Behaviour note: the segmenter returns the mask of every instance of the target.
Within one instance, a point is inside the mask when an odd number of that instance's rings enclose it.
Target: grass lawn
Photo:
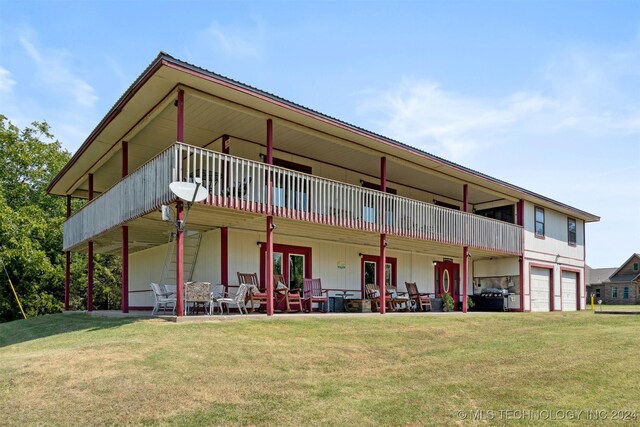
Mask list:
[[[510,313],[428,316],[385,316],[344,318],[248,320],[194,324],[177,324],[156,320],[100,318],[83,315],[54,315],[0,324],[0,412],[3,425],[246,425],[471,425],[542,424],[529,417],[549,417],[548,410],[555,411],[553,424],[592,424],[588,416],[608,417],[602,425],[609,425],[621,409],[640,417],[640,370],[636,367],[640,346],[640,316],[595,315],[591,312],[569,313]]]
[[[595,311],[631,311],[640,312],[640,305],[616,305],[604,304],[601,306],[597,304],[595,304]],[[588,308],[590,309],[590,304]]]

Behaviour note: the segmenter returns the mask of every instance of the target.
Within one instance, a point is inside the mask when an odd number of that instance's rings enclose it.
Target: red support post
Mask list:
[[[129,271],[128,258],[129,254],[128,241],[128,226],[122,226],[122,235],[121,260],[122,264],[121,275],[121,308],[123,313],[128,313],[129,311],[128,295],[129,291]],[[128,174],[128,141],[122,141],[122,168],[121,172],[124,179]]]
[[[463,208],[464,212],[468,212],[469,211],[468,206],[468,184],[464,184],[463,187]]]
[[[177,142],[184,142],[184,90],[180,89],[178,92],[177,107]]]
[[[64,300],[64,310],[67,311],[69,310],[70,294],[70,266],[71,262],[70,257],[70,252],[65,250],[65,255],[66,259],[65,264],[65,277]],[[71,195],[66,195],[66,218],[68,219],[71,215]]]
[[[184,239],[183,232],[180,227],[176,227],[176,316],[183,316],[184,312],[184,301],[183,299],[184,293],[183,289],[184,285],[184,265],[183,261],[184,257]],[[180,224],[184,217],[183,203],[179,200],[176,204],[177,220]]]
[[[87,287],[87,311],[93,311],[93,274],[94,270],[93,249],[93,241],[89,241],[87,250],[88,252],[88,257],[87,276],[88,280]],[[88,199],[89,201],[93,200],[94,192],[94,183],[93,174],[88,174]]]
[[[463,273],[462,277],[463,287],[463,296],[462,309],[463,313],[467,313],[468,309],[468,283],[469,251],[466,245],[463,249]]]
[[[265,270],[266,280],[267,306],[267,316],[273,316],[274,312],[273,289],[274,284],[273,283],[273,216],[267,216],[266,227],[267,231],[266,254]]]
[[[219,230],[221,230],[221,282],[225,287],[225,291],[228,291],[228,227],[223,227]]]
[[[129,254],[128,241],[128,226],[122,226],[122,245],[121,260],[122,264],[121,279],[121,308],[123,313],[128,313],[129,311],[128,295],[129,291],[129,269],[128,258]]]
[[[380,236],[380,259],[378,267],[378,280],[380,295],[380,313],[385,315],[386,311],[386,248],[387,244],[386,239],[386,233],[382,232]],[[386,157],[381,157],[380,170],[381,168],[380,177],[380,189],[384,194],[386,192],[387,168]],[[387,210],[383,201],[382,206],[381,218],[382,224],[381,223],[382,230],[386,230],[387,219],[386,218]]]
[[[273,216],[267,216],[266,227],[267,240],[266,245],[266,258],[265,263],[266,267],[265,271],[266,279],[267,307],[267,315],[272,316],[274,312],[273,289],[273,231],[274,227],[273,222]],[[271,119],[267,119],[267,139],[266,156],[267,164],[272,165],[273,163],[273,123]],[[269,204],[268,211],[272,213],[273,193],[273,187],[272,176],[269,174]]]

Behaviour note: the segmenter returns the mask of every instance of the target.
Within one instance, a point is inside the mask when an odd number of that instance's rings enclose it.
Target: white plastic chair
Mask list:
[[[249,314],[245,303],[246,296],[249,289],[249,285],[245,284],[240,284],[236,293],[232,298],[227,297],[223,298],[219,298],[217,301],[221,306],[221,311],[224,304],[227,308],[227,314],[229,314],[229,304],[233,304],[237,306],[240,314]]]
[[[214,304],[217,304],[220,309],[220,313],[223,314],[223,306],[220,300],[226,297],[225,285],[220,284],[211,285],[211,289],[209,307],[209,315],[212,315],[214,311]]]
[[[163,307],[163,312],[165,312],[168,306],[171,306],[173,315],[175,314],[176,306],[176,299],[175,295],[167,295],[166,291],[158,284],[154,283],[151,283],[150,286],[155,298],[155,304],[151,315],[157,315],[160,307]]]

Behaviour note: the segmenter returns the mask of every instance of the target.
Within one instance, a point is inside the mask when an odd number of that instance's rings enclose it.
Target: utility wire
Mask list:
[[[21,312],[25,320],[26,316],[15,289],[13,285],[5,265],[1,258],[0,259],[0,263],[2,263],[4,271],[7,276],[8,280]]]

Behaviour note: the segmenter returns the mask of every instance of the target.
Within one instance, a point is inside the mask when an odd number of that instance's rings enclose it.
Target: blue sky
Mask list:
[[[48,120],[55,135],[69,151],[74,151],[123,92],[161,50],[179,58],[271,92],[288,99],[598,215],[603,221],[587,226],[587,262],[593,267],[618,266],[640,247],[640,1],[405,1],[385,2],[363,1],[232,1],[0,1],[0,112],[21,128],[35,120]]]

